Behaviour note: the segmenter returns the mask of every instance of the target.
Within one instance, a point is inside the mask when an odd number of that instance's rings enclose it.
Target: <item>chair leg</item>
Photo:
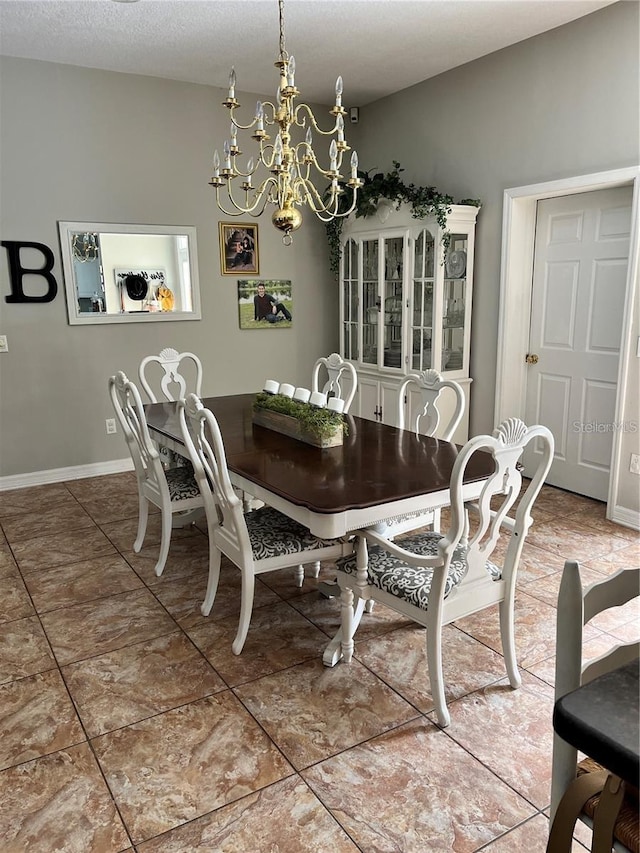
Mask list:
[[[428,670],[432,696],[434,702],[438,724],[443,728],[450,724],[450,715],[447,708],[444,686],[442,663],[441,620],[428,620],[426,637]]]
[[[139,516],[137,533],[133,548],[136,553],[140,551],[145,537],[148,519],[149,509],[149,502],[141,493],[139,496]]]
[[[515,689],[521,686],[521,678],[516,659],[514,617],[514,602],[512,596],[509,596],[499,604],[500,629],[502,646],[507,672],[511,687]]]
[[[168,554],[170,544],[172,528],[172,513],[163,508],[161,512],[161,521],[162,525],[160,551],[159,557],[155,567],[155,573],[158,577],[162,575]]]
[[[321,568],[321,564],[320,561],[315,561],[310,568],[310,576],[317,579],[319,576]]]
[[[215,598],[219,581],[221,558],[221,552],[213,542],[213,538],[210,533],[209,563],[208,583],[204,601],[201,606],[201,612],[203,616],[208,616],[212,608]]]
[[[352,589],[345,587],[341,591],[341,643],[342,657],[345,663],[349,663],[352,658],[354,646],[353,636],[355,631],[354,618],[354,595]]]
[[[241,608],[238,628],[235,639],[232,644],[232,650],[235,655],[239,655],[242,651],[247,635],[252,613],[254,595],[255,577],[253,572],[243,572],[242,581]]]
[[[294,568],[294,580],[297,587],[300,588],[303,586],[305,575],[304,565],[300,564]]]

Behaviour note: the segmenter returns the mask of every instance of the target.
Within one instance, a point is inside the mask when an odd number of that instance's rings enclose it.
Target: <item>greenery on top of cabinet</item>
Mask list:
[[[480,207],[482,203],[477,199],[465,199],[455,202],[452,196],[441,193],[434,187],[420,187],[413,184],[405,185],[399,174],[404,171],[398,161],[393,161],[393,169],[385,174],[381,172],[374,173],[359,171],[358,175],[364,183],[358,192],[355,213],[356,218],[375,215],[379,203],[383,198],[391,201],[398,210],[403,203],[410,205],[413,218],[420,219],[432,214],[443,231],[442,245],[445,253],[449,245],[450,236],[447,230],[447,217],[451,210],[451,205],[455,203]],[[335,218],[325,224],[329,246],[330,268],[337,275],[339,268],[341,234],[345,218]],[[346,209],[352,197],[350,193],[344,192],[341,197],[342,210]]]

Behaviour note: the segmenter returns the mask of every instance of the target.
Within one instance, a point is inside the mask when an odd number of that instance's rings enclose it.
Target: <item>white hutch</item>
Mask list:
[[[465,415],[453,439],[460,444],[468,439],[469,367],[475,222],[479,210],[476,206],[452,205],[446,222],[451,241],[445,253],[442,241],[443,231],[434,218],[413,219],[409,206],[403,205],[400,210],[383,202],[375,217],[357,218],[352,214],[343,226],[340,283],[341,355],[353,363],[358,375],[358,390],[350,413],[392,425],[397,425],[398,389],[407,374],[433,368],[462,385],[467,401]],[[411,413],[418,397],[406,402]]]

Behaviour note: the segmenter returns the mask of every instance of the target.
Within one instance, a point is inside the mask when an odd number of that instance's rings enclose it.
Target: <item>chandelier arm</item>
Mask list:
[[[235,106],[231,108],[231,112],[230,117],[232,122],[235,127],[241,130],[248,130],[253,128],[257,123],[257,119],[255,116],[250,124],[244,125],[239,123],[236,119],[234,115],[234,111],[237,107]]]
[[[235,209],[235,211],[224,208],[220,200],[219,188],[216,188],[216,197],[218,205],[225,214],[232,216],[244,215],[253,213],[261,206],[259,213],[256,215],[261,215],[264,210],[269,199],[267,191],[274,183],[274,178],[268,178],[263,181],[259,187],[255,189],[254,202],[250,205],[240,205],[234,198],[232,194],[230,185],[227,183],[227,193],[229,200]]]
[[[310,107],[305,103],[300,103],[295,108],[293,112],[293,119],[292,123],[299,127],[306,127],[306,117],[308,116],[311,124],[315,131],[324,136],[329,136],[335,134],[338,129],[338,124],[337,119],[332,129],[324,131],[320,128]],[[306,113],[306,115],[301,118],[298,113]]]

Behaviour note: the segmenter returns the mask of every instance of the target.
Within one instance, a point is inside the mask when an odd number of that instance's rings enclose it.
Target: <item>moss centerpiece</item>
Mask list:
[[[274,395],[262,392],[257,395],[253,404],[253,423],[276,431],[317,447],[323,448],[341,445],[346,428],[343,414],[326,409],[321,409],[306,403],[299,402],[279,394]]]

